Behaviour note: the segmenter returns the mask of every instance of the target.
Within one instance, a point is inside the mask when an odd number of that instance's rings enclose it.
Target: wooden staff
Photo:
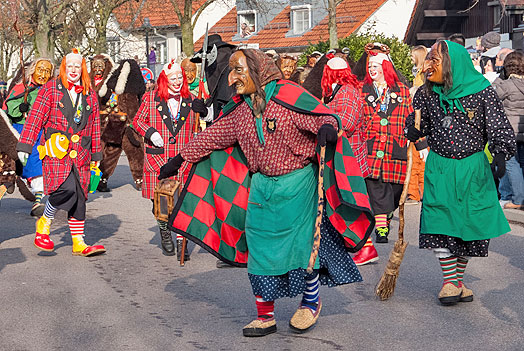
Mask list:
[[[314,242],[312,248],[310,257],[307,269],[306,268],[307,273],[312,273],[318,253],[319,248],[320,244],[321,234],[320,232],[324,205],[324,175],[325,157],[325,153],[326,145],[321,146],[320,153],[320,157],[318,179],[318,208],[316,220],[315,225]]]
[[[391,253],[384,272],[378,284],[377,285],[375,293],[382,300],[387,300],[393,295],[399,271],[400,265],[403,259],[408,242],[404,240],[404,206],[407,195],[411,174],[413,159],[412,155],[413,153],[414,143],[410,142],[408,148],[407,155],[408,159],[406,175],[401,196],[399,203],[399,223],[398,238]],[[415,110],[415,127],[420,130],[421,110]]]

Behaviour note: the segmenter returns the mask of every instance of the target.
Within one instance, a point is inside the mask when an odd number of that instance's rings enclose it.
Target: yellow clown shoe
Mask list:
[[[105,246],[101,245],[97,245],[89,246],[85,243],[83,239],[83,235],[72,235],[73,246],[72,250],[72,254],[78,256],[83,256],[85,257],[103,253],[106,252]]]
[[[50,252],[54,250],[54,245],[53,241],[49,237],[50,231],[50,227],[52,220],[44,215],[38,219],[36,223],[36,232],[34,241],[34,245],[40,250]]]

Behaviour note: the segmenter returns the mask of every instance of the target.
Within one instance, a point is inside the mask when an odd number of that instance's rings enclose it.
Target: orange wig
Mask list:
[[[81,67],[82,71],[81,74],[81,83],[83,87],[83,94],[86,95],[89,93],[90,87],[90,79],[86,63],[85,58],[82,57],[82,63]],[[66,89],[69,89],[69,83],[67,78],[66,69],[66,56],[64,56],[61,62],[59,73],[59,78],[61,79],[62,83]],[[72,48],[72,53],[79,54],[78,50],[76,48]]]

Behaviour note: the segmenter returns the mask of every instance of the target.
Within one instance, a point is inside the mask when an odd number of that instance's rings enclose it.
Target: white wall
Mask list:
[[[388,36],[395,36],[403,41],[416,0],[388,0],[371,16],[370,16],[357,32],[360,34],[365,32],[370,28],[378,33],[382,33]]]
[[[198,19],[193,31],[193,39],[195,43],[199,38],[205,34],[206,24],[209,24],[209,29],[214,25],[228,13],[235,5],[235,0],[216,0],[204,10]]]

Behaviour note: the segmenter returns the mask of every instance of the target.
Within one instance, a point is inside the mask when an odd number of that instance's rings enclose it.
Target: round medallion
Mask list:
[[[368,97],[368,101],[370,102],[373,102],[375,99],[373,95],[369,95]]]
[[[79,135],[76,134],[72,136],[71,139],[72,142],[75,143],[79,142],[80,138]]]
[[[181,117],[181,120],[184,121],[185,119],[185,117]]]
[[[383,143],[387,141],[387,137],[386,135],[382,135],[381,137],[380,135],[379,141]]]
[[[90,106],[88,104],[86,107],[86,110],[90,111],[88,110],[90,110]]]
[[[393,93],[390,94],[391,98],[395,99],[396,97],[397,99],[397,94],[393,92]]]
[[[116,113],[120,112],[119,111],[119,108],[118,107],[114,107],[113,111]]]
[[[386,126],[388,124],[388,120],[386,118],[382,118],[380,121],[380,123],[382,126]]]
[[[162,111],[162,106],[158,106],[158,111]]]
[[[127,116],[123,115],[120,117],[120,121],[126,121],[126,117]]]
[[[378,152],[377,150],[376,156],[379,158],[383,158],[384,156],[384,152],[380,150]]]
[[[376,107],[376,103],[374,101],[372,105],[374,107]]]
[[[186,103],[184,101],[182,104],[183,107],[186,107]]]
[[[402,97],[398,97],[398,102],[401,103],[403,101]]]
[[[111,107],[107,107],[109,108],[106,108],[106,112],[109,113],[111,112]]]
[[[70,158],[75,159],[78,155],[77,151],[75,150],[71,150],[69,154]]]

